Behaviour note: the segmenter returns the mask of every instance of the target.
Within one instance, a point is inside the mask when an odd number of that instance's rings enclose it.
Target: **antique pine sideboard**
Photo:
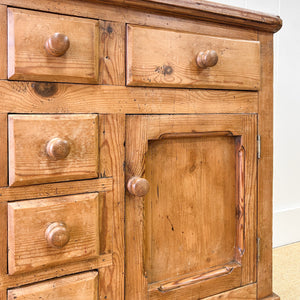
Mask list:
[[[0,0],[0,259],[0,299],[108,300],[243,299],[280,299],[272,291],[272,154],[273,90],[273,33],[281,28],[281,18],[200,0],[38,0]]]

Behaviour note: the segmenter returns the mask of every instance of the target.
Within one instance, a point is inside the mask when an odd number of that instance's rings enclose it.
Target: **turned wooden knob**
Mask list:
[[[150,187],[149,183],[146,179],[138,177],[133,177],[128,181],[127,186],[127,188],[129,192],[133,195],[140,197],[141,197],[145,196],[148,192]]]
[[[207,50],[203,52],[199,52],[196,59],[197,65],[201,68],[205,68],[212,67],[216,65],[218,61],[218,56],[216,51],[212,50]]]
[[[45,43],[45,48],[49,55],[56,56],[56,57],[64,55],[69,48],[70,44],[69,37],[64,34],[59,33],[55,33],[48,38]]]
[[[62,248],[68,243],[70,238],[70,234],[69,231],[64,223],[59,222],[55,222],[50,224],[46,230],[45,235],[45,237],[48,243],[48,245],[54,248]]]
[[[47,154],[50,158],[55,160],[59,160],[63,159],[67,157],[70,151],[70,146],[69,142],[60,138],[52,138],[47,144],[46,150]]]

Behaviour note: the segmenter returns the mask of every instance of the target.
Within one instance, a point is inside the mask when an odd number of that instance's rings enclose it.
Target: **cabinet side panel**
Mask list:
[[[273,38],[272,34],[264,33],[259,33],[259,39],[261,43],[262,87],[259,93],[259,108],[258,131],[261,136],[261,157],[258,161],[258,236],[260,239],[260,260],[258,264],[257,276],[258,288],[258,298],[260,299],[268,296],[272,294],[272,189],[273,167]]]

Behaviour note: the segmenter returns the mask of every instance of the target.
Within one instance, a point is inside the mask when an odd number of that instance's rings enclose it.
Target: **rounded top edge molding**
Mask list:
[[[270,14],[237,7],[227,5],[223,4],[200,0],[197,1],[193,0],[114,0],[112,4],[110,0],[80,0],[87,2],[93,2],[109,4],[116,6],[120,6],[124,7],[150,11],[166,13],[169,15],[173,13],[177,15],[181,15],[185,17],[190,17],[206,21],[210,21],[217,23],[227,24],[269,32],[277,32],[282,26],[282,19],[278,16]]]

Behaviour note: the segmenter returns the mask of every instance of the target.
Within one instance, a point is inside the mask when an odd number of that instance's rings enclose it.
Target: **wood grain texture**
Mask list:
[[[81,299],[98,300],[98,272],[93,271],[86,273],[78,274],[58,279],[51,280],[44,282],[24,287],[13,289],[8,291],[8,295],[7,300],[23,300],[30,299],[34,300],[45,299],[70,300],[83,300]]]
[[[252,284],[247,286],[232,290],[231,291],[216,295],[211,297],[205,298],[202,300],[221,300],[225,299],[232,300],[238,300],[242,299],[246,300],[257,299],[256,296],[256,292],[257,288],[256,284]]]
[[[109,198],[107,198],[107,193],[100,193],[99,196],[100,200],[99,211],[99,236],[100,246],[99,253],[101,254],[108,253],[112,253],[113,251],[113,239],[114,225],[113,218],[111,217],[113,214],[113,202],[112,204]]]
[[[148,283],[152,283],[181,275],[195,272],[217,266],[222,266],[234,259],[235,255],[235,237],[236,233],[235,204],[236,199],[235,194],[236,185],[235,170],[236,159],[235,154],[235,138],[219,136],[211,137],[187,137],[167,139],[149,141],[147,153],[145,159],[145,178],[150,182],[150,191],[145,197],[144,211],[145,237],[145,263],[144,267],[147,274]]]
[[[4,114],[0,113],[0,187],[3,187],[8,185],[8,157],[7,144],[8,146],[7,137],[7,131],[8,133],[7,126],[7,114]]]
[[[107,175],[113,176],[113,191],[106,193],[106,200],[108,205],[112,205],[112,209],[111,213],[108,217],[113,224],[113,234],[112,238],[113,252],[113,267],[107,268],[102,268],[99,273],[100,298],[107,299],[124,299],[124,251],[125,247],[124,236],[124,171],[125,149],[125,115],[121,114],[112,114],[99,118],[103,120],[100,127],[100,151],[102,152],[102,156],[100,156],[100,172]]]
[[[99,298],[102,299],[116,299],[112,297],[115,293],[115,292],[120,294],[121,298],[119,299],[124,299],[124,297],[123,293],[120,293],[120,288],[119,286],[118,290],[114,290],[113,286],[118,286],[119,282],[114,282],[115,272],[115,267],[113,266],[108,266],[110,267],[103,268],[99,270]]]
[[[99,77],[99,83],[105,85],[125,85],[125,24],[121,23],[114,22],[108,21],[99,21],[100,27],[100,44],[99,49],[100,66]]]
[[[9,79],[18,80],[53,81],[91,83],[98,83],[99,58],[98,54],[99,36],[99,31],[98,22],[95,20],[82,19],[24,10],[9,8],[8,11],[8,75]],[[67,35],[70,41],[70,48],[65,55],[58,57],[48,54],[43,47],[47,39],[55,33],[61,33]]]
[[[50,115],[26,115],[9,115],[9,185],[14,186],[83,179],[98,177],[98,114]],[[50,157],[47,150],[48,144],[55,138],[59,138],[65,141],[69,144],[70,150],[65,159],[56,160]]]
[[[81,260],[96,257],[99,253],[99,202],[98,193],[85,194],[70,196],[13,202],[8,204],[8,266],[9,274],[32,271],[32,270],[67,262],[73,260]],[[66,246],[60,249],[51,247],[46,241],[45,234],[48,226],[54,222],[63,222],[70,232],[70,239]]]
[[[125,263],[126,268],[125,285],[125,298],[141,300],[147,297],[147,290],[148,286],[147,275],[145,272],[144,251],[144,222],[143,218],[144,212],[144,199],[137,197],[126,192],[125,207]],[[125,182],[135,176],[144,177],[145,171],[144,157],[147,150],[147,134],[146,130],[147,126],[147,118],[143,118],[143,116],[127,116],[126,121],[126,148],[125,152],[126,158],[126,165]]]
[[[259,33],[259,39],[261,42],[262,78],[262,88],[259,94],[259,100],[258,131],[261,137],[261,157],[258,161],[258,230],[257,234],[260,239],[260,259],[258,263],[257,275],[258,289],[258,298],[264,298],[272,295],[272,206],[273,208],[272,198],[273,184],[272,186],[273,170],[273,35],[265,33]]]
[[[58,84],[52,83],[57,89],[53,95],[45,97],[38,94],[31,83],[0,81],[0,92],[2,96],[0,109],[0,113],[93,113],[98,112],[110,114],[158,113],[256,113],[258,109],[258,96],[256,92],[203,90],[191,89],[192,90],[161,88],[163,89],[151,88],[139,88],[115,86],[88,86],[65,84]]]
[[[257,182],[258,178],[257,173],[257,138],[258,124],[257,115],[253,115],[245,121],[246,134],[242,138],[242,143],[245,153],[244,157],[245,161],[244,178],[245,182],[244,191],[245,195],[244,199],[245,203],[244,202],[245,225],[244,230],[245,234],[244,238],[245,252],[242,257],[241,262],[243,268],[242,281],[242,285],[256,282],[256,272],[257,264],[256,266],[257,254],[257,213]]]
[[[1,20],[0,25],[0,79],[7,79],[7,6],[3,5],[0,4],[0,16]]]
[[[173,143],[169,149],[164,147],[163,156],[170,160],[172,149],[180,156],[176,164],[166,167],[164,162],[154,160],[153,167],[148,165],[149,159],[145,154],[151,153],[151,143],[164,143],[164,137],[166,133],[173,134],[173,139],[176,139],[174,133],[181,133],[186,135],[186,143],[191,139],[204,138],[194,133],[212,133],[221,132],[221,139],[231,139],[230,135],[241,136],[243,146],[247,153],[245,161],[245,219],[245,242],[247,246],[242,258],[242,271],[237,276],[237,271],[225,276],[221,279],[213,278],[198,285],[193,285],[163,294],[158,290],[151,289],[150,299],[173,299],[184,295],[188,299],[196,299],[209,296],[211,292],[210,287],[228,289],[228,277],[238,276],[240,280],[231,279],[231,288],[238,287],[241,281],[250,283],[255,281],[255,268],[256,258],[255,254],[256,236],[255,220],[256,216],[255,205],[256,198],[255,194],[256,168],[256,115],[167,115],[150,115],[146,116],[128,116],[126,124],[126,180],[134,176],[150,177],[150,192],[144,199],[126,194],[126,273],[126,294],[128,298],[141,299],[146,298],[148,283],[159,280],[160,286],[177,274],[167,272],[167,266],[171,265],[171,272],[181,272],[173,262],[178,258],[178,266],[183,258],[183,265],[187,268],[192,265],[191,261],[199,256],[205,260],[205,252],[197,251],[198,255],[188,255],[193,249],[182,248],[183,253],[187,253],[186,257],[178,256],[178,251],[173,253],[171,244],[165,241],[171,240],[177,229],[187,234],[186,239],[196,239],[200,235],[191,233],[203,216],[198,212],[198,218],[194,220],[190,215],[181,220],[178,212],[185,214],[194,211],[196,205],[201,205],[194,202],[193,209],[187,208],[189,190],[193,193],[193,186],[202,186],[201,190],[207,189],[207,196],[211,193],[208,183],[212,184],[212,180],[208,180],[206,185],[202,175],[195,176],[202,179],[199,184],[187,175],[189,170],[195,171],[194,166],[184,162],[180,165],[184,155],[188,158],[196,157],[194,151],[185,145],[182,149],[177,149]],[[173,206],[176,217],[166,218],[164,227],[160,218],[165,216],[165,208],[149,212],[159,205],[164,208],[170,202],[170,212],[167,216],[172,215]],[[203,233],[204,244],[208,245],[207,236],[211,239],[217,236],[226,236],[225,242],[229,236],[228,219],[226,216],[225,234],[218,235]],[[208,231],[212,230],[220,218],[211,217],[202,227]],[[208,207],[200,210],[209,215],[209,208],[216,214],[213,208],[214,201],[208,201]],[[183,274],[210,267],[208,259],[208,265],[202,266],[189,270],[181,270]],[[229,262],[234,260],[235,254],[233,253],[227,257],[221,252],[219,257]],[[179,179],[168,176],[178,169],[184,175]],[[180,230],[180,223],[189,221],[193,222],[184,230]],[[229,214],[235,216],[235,187],[233,187],[233,213]],[[175,248],[184,245],[185,240],[174,242]],[[157,261],[153,260],[155,251],[160,254]],[[157,173],[157,184],[152,185],[152,180]],[[158,233],[152,237],[151,227],[156,229]],[[211,258],[212,265],[223,263]],[[233,182],[235,182],[235,163],[233,163]],[[153,226],[149,225],[149,216],[154,219]],[[213,242],[213,249],[219,244],[220,240]],[[215,134],[206,139],[218,139]],[[169,184],[170,188],[164,193],[165,185]],[[212,146],[206,153],[212,153],[212,149],[217,148]],[[233,160],[235,160],[235,147],[233,146]],[[149,241],[155,241],[153,245],[149,248]],[[230,132],[229,136],[224,137],[224,132]],[[220,153],[217,157],[225,155],[227,162],[228,156]],[[163,254],[165,248],[168,252],[167,256]],[[215,279],[218,283],[218,287],[214,286]],[[165,239],[160,239],[160,231]],[[221,181],[216,179],[219,188]],[[218,146],[224,150],[224,144]],[[234,240],[236,230],[234,228],[233,235]],[[219,170],[224,165],[220,162]],[[154,172],[156,165],[159,172]],[[213,168],[208,166],[211,173]],[[168,173],[164,177],[164,170]],[[157,275],[153,276],[157,268]],[[202,160],[207,164],[207,159]],[[228,188],[233,184],[228,183]],[[172,190],[177,191],[173,195]],[[190,190],[185,189],[188,185]],[[172,138],[165,141],[170,142]],[[223,215],[224,210],[220,209]],[[165,261],[167,265],[164,269]]]
[[[106,255],[101,255],[96,258],[86,260],[78,262],[75,261],[60,265],[59,268],[56,266],[52,267],[48,267],[42,270],[39,270],[22,274],[10,275],[5,274],[0,276],[0,289],[12,288],[25,285],[34,283],[35,282],[47,280],[52,278],[65,276],[81,272],[104,268],[112,266],[112,254],[104,254]]]
[[[251,41],[245,41],[225,39],[182,32],[127,25],[127,71],[127,85],[134,86],[185,87],[201,88],[258,90],[260,86],[260,61],[259,42]],[[200,68],[197,64],[196,59],[199,52],[207,50],[212,50],[216,51],[219,58],[217,64],[210,68]]]
[[[70,190],[74,194],[79,194],[89,192],[106,192],[112,190],[113,183],[113,179],[110,177],[106,178],[94,179],[86,181],[74,181],[62,183],[58,183],[46,184],[35,186],[14,187],[6,188],[0,188],[0,202],[8,202],[18,200],[22,200],[40,198],[44,198],[56,196],[64,196],[70,194]]]
[[[145,15],[145,8],[142,12],[133,8],[107,5],[98,1],[89,2],[78,0],[73,1],[67,0],[62,0],[57,3],[52,0],[44,0],[42,1],[28,0],[25,4],[23,0],[1,0],[2,3],[10,6],[21,7],[44,11],[51,11],[55,13],[87,17],[96,19],[107,20],[109,15],[109,21],[120,22],[124,24],[136,24],[181,30],[217,36],[228,37],[239,39],[244,39],[257,40],[257,33],[256,29],[247,28],[247,31],[243,28],[222,23],[222,24],[187,17],[179,18],[175,15],[169,14],[165,14],[149,11]],[[112,0],[108,2],[112,5]]]

